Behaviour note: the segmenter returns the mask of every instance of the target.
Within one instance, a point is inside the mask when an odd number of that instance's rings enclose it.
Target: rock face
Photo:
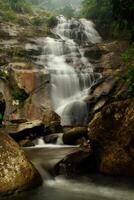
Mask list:
[[[50,77],[48,72],[44,70],[38,69],[36,66],[24,63],[12,63],[9,65],[9,69],[10,81],[19,88],[24,90],[29,96],[30,97],[26,99],[21,106],[15,107],[10,115],[9,120],[11,120],[26,119],[27,121],[36,120],[40,120],[47,125],[51,125],[49,124],[52,123],[57,122],[57,124],[60,124],[60,119],[59,117],[52,109],[50,94]]]
[[[89,125],[89,137],[91,141],[93,147],[94,155],[97,161],[97,165],[100,172],[111,175],[113,175],[134,176],[134,99],[130,99],[128,100],[116,102],[104,107],[101,112],[97,113],[94,118]]]
[[[8,82],[4,79],[2,78],[0,78],[0,92],[3,97],[2,97],[6,103],[5,111],[5,115],[8,115],[9,113],[12,109],[12,99],[11,92],[10,91]]]
[[[84,100],[88,103],[91,113],[93,114],[100,110],[103,107],[111,100],[111,96],[113,95],[113,91],[115,91],[115,93],[116,98],[122,95],[124,91],[124,87],[126,90],[127,86],[127,83],[121,82],[122,81],[118,78],[121,77],[125,74],[127,69],[123,66],[125,66],[122,59],[122,53],[126,50],[127,50],[129,46],[127,42],[125,41],[114,41],[110,42],[103,42],[95,45],[97,46],[93,48],[89,48],[89,54],[87,54],[89,58],[90,62],[94,64],[94,72],[101,73],[102,77],[95,85],[93,85],[89,93],[89,96]],[[90,58],[90,52],[96,55],[97,53],[96,60],[92,56],[90,61]]]
[[[37,171],[33,166],[28,160],[24,153],[19,147],[4,131],[5,130],[0,130],[0,194],[7,194],[16,190],[22,190],[26,189],[31,188],[40,184],[41,184],[41,178]]]

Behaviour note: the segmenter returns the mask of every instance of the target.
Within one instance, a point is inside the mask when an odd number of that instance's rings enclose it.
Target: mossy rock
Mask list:
[[[134,111],[133,107],[134,103],[134,99],[132,97],[132,99],[115,102],[104,107],[101,112],[97,113],[94,118],[89,124],[89,138],[92,144],[93,149],[94,151],[94,155],[98,169],[101,172],[110,175],[133,176],[134,176],[134,153],[133,155],[134,149]]]
[[[63,143],[66,144],[71,145],[75,145],[79,139],[86,138],[86,140],[88,136],[86,135],[88,135],[87,132],[87,128],[85,127],[76,127],[74,128],[73,128],[66,132],[63,136]]]
[[[25,154],[20,148],[17,143],[15,143],[13,139],[10,138],[4,130],[0,130],[0,178],[0,195],[6,195],[15,191],[19,191],[32,188],[41,184],[42,182],[42,180],[39,174],[32,164],[29,161]]]

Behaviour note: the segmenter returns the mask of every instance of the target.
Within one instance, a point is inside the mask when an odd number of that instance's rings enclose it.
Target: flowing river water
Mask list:
[[[128,180],[117,177],[106,177],[102,175],[96,174],[91,174],[85,177],[85,176],[70,180],[59,176],[55,178],[50,175],[47,171],[50,168],[67,154],[77,149],[77,147],[62,146],[56,145],[57,146],[51,145],[44,146],[39,146],[35,148],[31,148],[25,149],[28,155],[31,160],[35,165],[41,174],[43,178],[44,182],[42,186],[31,191],[23,193],[17,194],[8,199],[11,200],[134,200],[134,186],[133,181]]]

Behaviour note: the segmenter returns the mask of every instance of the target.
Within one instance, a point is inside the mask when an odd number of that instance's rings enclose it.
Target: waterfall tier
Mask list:
[[[77,20],[73,18],[68,20],[63,16],[58,16],[57,18],[58,22],[57,26],[52,30],[56,38],[47,37],[43,39],[42,38],[37,41],[42,47],[42,55],[38,57],[38,64],[42,65],[50,72],[51,78],[51,96],[52,102],[54,109],[61,117],[63,125],[82,125],[86,123],[88,118],[88,109],[84,99],[87,95],[90,88],[96,81],[101,75],[94,73],[92,64],[89,61],[84,55],[84,47],[90,46],[101,41],[101,38],[98,33],[95,29],[93,23],[84,19]]]

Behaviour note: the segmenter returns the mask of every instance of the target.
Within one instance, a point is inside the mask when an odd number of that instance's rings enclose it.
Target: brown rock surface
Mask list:
[[[22,190],[34,187],[40,184],[41,184],[41,178],[37,171],[29,161],[24,153],[14,141],[6,134],[4,130],[0,130],[0,194],[7,194],[16,190]]]
[[[134,99],[130,99],[128,100],[116,102],[104,107],[101,112],[97,113],[92,121],[90,122],[89,127],[89,137],[92,143],[95,157],[96,158],[99,171],[103,173],[113,175],[134,176],[134,153],[133,155],[134,149]]]
[[[63,142],[64,144],[73,145],[77,144],[77,142],[80,142],[81,144],[85,142],[83,141],[87,141],[85,140],[88,139],[88,134],[87,127],[77,127],[73,128],[69,130],[65,133],[64,132],[63,138]]]

